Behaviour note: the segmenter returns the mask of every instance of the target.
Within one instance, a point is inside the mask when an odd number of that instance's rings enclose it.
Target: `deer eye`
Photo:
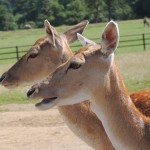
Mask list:
[[[81,67],[81,64],[77,63],[71,63],[69,67],[68,68],[68,69],[72,68],[70,69],[77,69]]]
[[[32,59],[33,59],[37,57],[38,53],[32,53],[28,56],[27,61],[31,58]]]

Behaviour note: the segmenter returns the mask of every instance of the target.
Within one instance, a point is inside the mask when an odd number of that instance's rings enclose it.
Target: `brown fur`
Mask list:
[[[111,40],[117,40],[116,37],[108,39],[108,44],[104,42],[105,45],[102,45],[102,48],[97,45],[84,48],[83,47],[84,51],[80,50],[80,53],[78,53],[72,58],[68,61],[62,65],[54,72],[52,77],[47,77],[47,83],[42,82],[32,87],[38,92],[33,93],[32,97],[48,98],[54,97],[58,97],[55,100],[55,105],[67,105],[71,102],[72,103],[76,103],[82,101],[89,98],[92,104],[92,108],[96,113],[100,119],[102,119],[103,124],[108,136],[115,147],[117,149],[147,150],[149,150],[150,146],[150,129],[150,118],[145,116],[136,108],[134,104],[131,100],[123,81],[120,74],[117,66],[114,62],[111,54],[114,50],[117,44],[110,46],[111,43],[115,42]],[[69,121],[74,123],[72,125],[79,120],[81,120],[81,116],[78,116],[75,120],[68,114],[70,119]],[[69,67],[73,63],[81,63],[81,67],[77,68]],[[115,29],[115,24],[111,22],[110,25],[110,30]],[[86,127],[88,134],[94,133]],[[87,124],[91,124],[92,119],[85,123]],[[94,128],[95,132],[100,128]],[[90,112],[88,117],[93,115]],[[114,34],[114,32],[110,32],[108,33]],[[80,123],[77,125],[85,125]],[[88,107],[86,112],[89,112]],[[104,140],[103,143],[107,144]],[[107,28],[106,32],[109,30]],[[51,103],[46,104],[50,105]]]
[[[99,150],[101,149],[108,150],[112,150],[114,149],[106,134],[101,122],[93,112],[89,109],[90,103],[87,101],[80,104],[79,104],[68,106],[63,106],[59,107],[59,110],[67,122],[73,132],[95,149]],[[59,52],[51,50],[50,51],[48,47],[52,47],[51,46],[48,42],[47,44],[47,39],[45,36],[45,38],[38,39],[34,45],[26,55],[22,57],[20,61],[18,61],[16,65],[9,70],[13,70],[12,75],[18,74],[19,76],[23,76],[24,83],[25,82],[27,82],[29,80],[35,80],[38,76],[39,71],[43,71],[42,70],[38,70],[42,68],[37,66],[39,65],[35,63],[35,68],[36,66],[37,70],[34,69],[35,74],[28,74],[28,80],[24,77],[25,72],[29,72],[29,68],[28,65],[25,69],[25,61],[29,55],[29,54],[33,47],[43,47],[40,57],[42,57],[42,59],[38,60],[40,64],[42,62],[46,63],[46,59],[43,59],[44,56],[53,57],[55,58],[53,62],[58,65],[53,65],[54,69],[43,68],[46,72],[43,73],[43,75],[39,74],[40,78],[42,78],[47,75],[59,65],[59,64],[56,60],[60,57]],[[65,39],[64,40],[64,51],[66,48],[66,50],[63,57],[60,62],[65,62],[68,58],[72,56],[69,46]],[[89,51],[88,47],[83,47],[85,48],[82,48],[77,52],[78,54],[82,52],[83,53],[88,50],[88,53],[92,54],[92,50],[94,54],[94,50],[95,49],[91,48],[89,53]],[[24,69],[24,70],[23,74],[20,74],[20,73],[16,71],[15,67],[19,65],[20,64],[20,67]],[[141,108],[144,105],[138,105],[143,112],[145,110]],[[32,64],[35,62],[32,59],[28,61],[33,61]],[[135,97],[139,93],[134,93]],[[48,51],[44,53],[46,54],[44,55],[41,54],[45,52],[43,51]],[[98,49],[100,48],[98,45]],[[138,101],[140,102],[142,102],[143,101]],[[20,63],[22,62],[24,62],[24,63]],[[55,52],[57,53],[52,53]],[[17,81],[20,82],[22,81]],[[71,127],[74,126],[76,127]]]
[[[64,62],[66,62],[73,55],[66,39],[67,37],[70,41],[73,35],[73,41],[78,38],[74,35],[77,32],[82,32],[85,26],[83,24],[81,30],[82,31],[79,31],[78,27],[76,26],[76,32],[72,29],[74,28],[72,28],[67,31],[67,35],[63,35],[58,39],[62,39],[63,43],[63,47],[64,54],[62,55],[62,51],[59,46],[59,49],[55,49],[52,47],[50,42],[49,42],[47,37],[42,38],[38,39],[35,43],[25,55],[13,66],[6,73],[10,76],[2,83],[5,87],[7,85],[8,87],[12,85],[15,86],[19,86],[23,84],[32,84],[29,82],[34,82],[42,79],[55,70],[58,66]],[[59,112],[60,112],[68,125],[73,132],[84,141],[89,145],[95,149],[100,150],[100,149],[109,150],[114,150],[114,149],[105,132],[100,120],[97,117],[90,109],[89,106],[89,102],[83,102],[83,103],[70,106],[64,106],[58,107]],[[35,48],[38,49],[39,54],[37,58],[32,59],[31,57],[27,63],[27,59],[31,53]],[[98,129],[96,133],[95,128],[99,128]],[[71,34],[68,33],[71,32]],[[68,34],[69,38],[67,36]]]
[[[141,128],[141,124],[142,123],[137,120],[140,118],[142,119],[144,124],[150,126],[150,118],[148,118],[141,113],[135,106],[133,102],[132,104],[129,99],[129,95],[126,89],[120,74],[116,65],[113,65],[112,68],[112,72],[110,72],[110,87],[105,87],[111,89],[108,95],[108,91],[106,91],[105,96],[109,104],[109,110],[106,114],[105,112],[106,116],[110,119],[110,124],[113,124],[111,128],[111,129],[113,132],[115,137],[118,137],[119,140],[123,141],[123,143],[126,143],[127,150],[129,147],[133,149],[148,150],[150,146],[148,140],[149,142],[150,137],[147,137],[147,134],[149,134],[149,129],[145,128]],[[112,122],[113,118],[117,123],[117,124]],[[119,79],[119,85],[117,80],[117,79]],[[120,93],[122,93],[122,95],[120,98]],[[116,107],[118,109],[112,109]],[[142,93],[145,93],[146,91],[145,92],[143,91]],[[113,102],[113,103],[110,102],[114,101]]]
[[[146,116],[150,117],[150,90],[143,90],[145,91],[141,91],[134,93],[130,94],[130,96],[133,102],[138,109]]]

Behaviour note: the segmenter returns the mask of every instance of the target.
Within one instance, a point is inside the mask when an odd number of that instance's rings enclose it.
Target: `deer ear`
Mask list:
[[[45,20],[44,22],[46,34],[51,44],[55,47],[55,36],[53,28],[50,24],[48,20]]]
[[[75,25],[71,28],[68,30],[64,32],[64,34],[66,37],[69,44],[70,44],[76,41],[77,39],[77,33],[78,33],[82,34],[87,25],[88,25],[89,21],[85,20],[86,21],[83,21]]]
[[[102,35],[101,40],[101,47],[102,45],[101,51],[103,54],[108,56],[112,53],[114,52],[118,45],[119,35],[118,25],[113,21],[110,21],[106,26]]]
[[[96,43],[88,39],[81,35],[82,34],[77,33],[78,40],[80,41],[82,46],[89,46],[96,45]]]

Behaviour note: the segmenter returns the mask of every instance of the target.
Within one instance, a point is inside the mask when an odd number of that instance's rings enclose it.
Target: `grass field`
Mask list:
[[[12,47],[26,45],[33,45],[37,39],[38,39],[45,36],[45,32],[43,27],[42,29],[21,30],[13,31],[1,32],[0,35],[0,48],[3,47]],[[142,44],[143,43],[142,38],[142,34],[145,33],[150,33],[150,29],[150,28],[146,27],[144,28],[143,24],[143,20],[130,20],[128,21],[119,21],[117,22],[119,26],[120,36],[120,41],[128,40],[138,40],[140,41],[120,42],[119,45],[119,46],[130,45]],[[98,39],[94,41],[97,43],[101,43],[99,39],[101,34],[106,24],[107,23],[99,23],[97,24],[89,24],[87,28],[84,32],[84,35],[88,38],[92,39],[94,38],[98,38]],[[143,51],[143,45],[139,46],[138,46],[123,48],[118,48],[117,52],[120,53],[124,52],[139,51]],[[67,26],[63,26],[59,27],[56,27],[59,33],[62,33],[70,27]],[[9,52],[15,52],[16,48],[10,48],[12,49],[7,48],[9,49],[1,50],[0,49],[0,54],[2,53]],[[75,42],[72,46],[73,51],[74,51],[78,50],[80,46],[79,42]],[[16,57],[16,54],[14,53],[15,54],[0,55],[0,60],[1,58]],[[17,60],[15,59],[11,60],[5,60],[0,62],[1,63],[5,64],[8,63],[13,63]],[[150,43],[150,34],[149,35],[145,35],[146,41],[147,44]],[[28,47],[19,48],[19,51],[26,51],[30,49],[30,46]],[[132,35],[134,34],[140,34],[140,35],[132,37],[133,36],[127,37],[123,37],[121,36],[128,35]],[[145,49],[150,50],[150,45],[149,46],[148,44]],[[20,57],[25,53],[19,53]],[[73,47],[76,46],[78,47]]]
[[[143,46],[127,48],[118,48],[117,51],[116,59],[118,63],[122,75],[129,92],[134,92],[139,90],[148,89],[149,89],[150,85],[150,58],[149,60],[150,52],[150,44],[145,52],[144,50],[143,52]],[[33,29],[29,30],[23,30],[13,31],[1,32],[0,35],[0,47],[18,46],[27,45],[33,45],[38,38],[43,37],[45,36],[45,32],[44,29]],[[29,103],[29,102],[26,98],[26,92],[27,88],[23,89],[18,89],[10,91],[2,87],[0,87],[0,105],[2,104],[17,103]],[[134,20],[132,21],[122,21],[118,22],[120,33],[121,36],[124,35],[150,33],[150,28],[143,27],[143,25],[142,20]],[[106,23],[100,23],[98,24],[92,24],[88,26],[83,35],[90,39],[95,38],[99,38]],[[15,60],[8,60],[6,61],[0,61],[0,75],[8,69],[12,65],[17,61]],[[57,27],[57,29],[59,33],[63,33],[63,31],[67,30],[68,26],[60,26],[62,27]],[[138,43],[143,41],[142,40],[140,41],[132,43],[134,44],[140,44]],[[21,50],[28,50],[30,47],[26,48],[22,48]],[[72,46],[80,44],[77,42]],[[78,47],[72,49],[74,50],[74,51],[78,49]],[[96,40],[97,43],[100,43],[100,40]],[[128,37],[125,39],[130,39],[133,37]],[[121,37],[120,39],[121,40],[125,40]],[[142,39],[142,35],[141,37],[136,37]],[[11,50],[6,50],[9,51],[13,51]],[[0,56],[1,57],[6,57],[4,56]]]

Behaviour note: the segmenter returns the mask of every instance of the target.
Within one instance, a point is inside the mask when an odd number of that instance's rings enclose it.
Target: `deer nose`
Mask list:
[[[7,73],[4,73],[0,78],[0,83],[2,83],[7,76]]]
[[[39,91],[39,87],[36,85],[35,85],[32,87],[31,88],[27,93],[27,97],[29,98],[36,97]]]
[[[30,98],[32,94],[36,91],[36,88],[31,88],[27,93],[27,97]]]

